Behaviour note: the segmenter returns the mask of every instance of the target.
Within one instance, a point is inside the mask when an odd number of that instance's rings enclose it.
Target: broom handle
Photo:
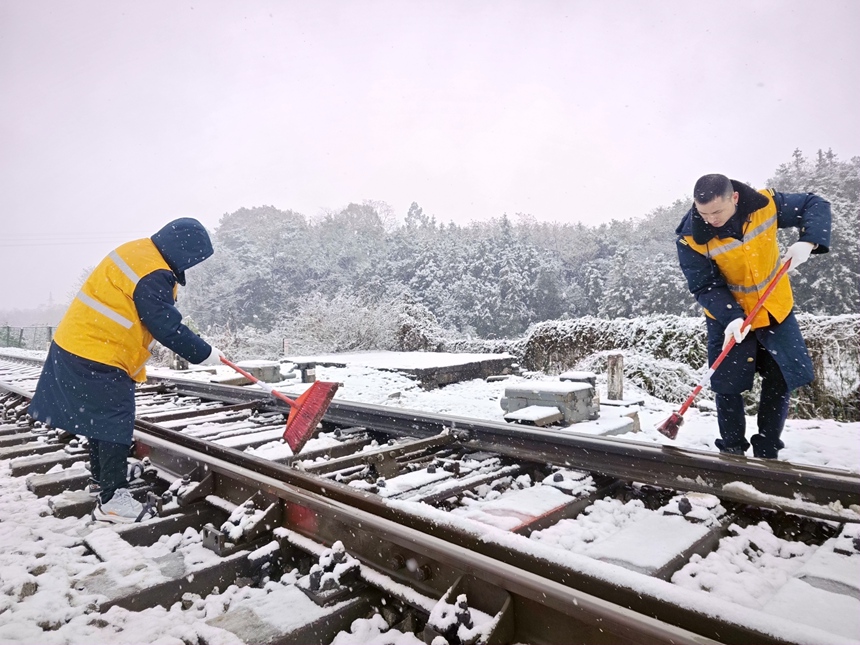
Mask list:
[[[704,376],[680,409],[678,414],[683,415],[692,404],[696,397],[731,350],[735,346],[736,342],[733,334],[729,341],[715,361],[709,368]],[[775,288],[778,282],[788,270],[792,261],[789,259],[783,265],[768,286],[749,314],[745,319],[741,327],[741,331],[750,326],[753,319],[762,307],[765,301]]]
[[[289,405],[292,409],[298,406],[296,402],[267,384],[262,382],[251,374],[234,363],[222,356],[220,358],[221,362],[227,365],[254,383],[270,393],[270,394]]]

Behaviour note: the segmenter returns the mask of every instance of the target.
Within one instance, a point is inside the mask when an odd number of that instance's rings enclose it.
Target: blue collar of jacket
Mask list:
[[[766,206],[768,202],[767,198],[753,188],[740,182],[731,179],[734,190],[740,194],[736,212],[724,226],[718,228],[710,225],[700,216],[694,204],[684,217],[676,230],[677,234],[681,236],[692,236],[694,241],[698,244],[706,244],[715,237],[724,238],[733,237],[737,239],[743,239],[744,225],[749,219],[752,213]]]

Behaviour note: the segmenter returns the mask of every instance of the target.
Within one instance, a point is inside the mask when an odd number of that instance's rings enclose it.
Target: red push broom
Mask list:
[[[736,343],[733,335],[718,357],[710,367],[687,399],[678,411],[674,413],[656,429],[670,439],[675,439],[683,420],[683,416],[705,385],[709,383],[711,377],[716,370]],[[780,280],[789,268],[791,261],[790,259],[782,266],[750,313],[744,320],[740,331],[745,330],[750,324]]]
[[[294,400],[275,390],[235,364],[222,356],[221,361],[254,383],[270,392],[273,396],[286,403],[290,409],[283,437],[290,447],[294,454],[298,454],[310,438],[325,413],[339,386],[338,383],[317,381],[304,393]]]

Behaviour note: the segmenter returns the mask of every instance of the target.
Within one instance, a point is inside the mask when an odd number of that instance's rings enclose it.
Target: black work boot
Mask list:
[[[773,440],[759,434],[751,436],[751,441],[753,449],[753,455],[758,458],[769,459],[777,459],[779,450],[784,449],[784,443],[778,439]]]
[[[726,441],[722,439],[718,439],[714,442],[716,446],[721,453],[739,455],[744,455],[750,444],[743,439],[742,440],[743,443],[730,445],[726,443]]]

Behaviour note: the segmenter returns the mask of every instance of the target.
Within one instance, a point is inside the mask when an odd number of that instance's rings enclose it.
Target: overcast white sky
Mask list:
[[[116,244],[150,234],[174,217],[193,216],[214,229],[223,213],[266,204],[311,215],[369,199],[387,201],[401,218],[413,200],[439,220],[465,222],[524,211],[543,221],[592,223],[639,216],[688,194],[699,175],[718,171],[760,186],[798,147],[811,157],[818,148],[831,148],[844,160],[860,153],[860,74],[860,3],[856,0],[748,0],[733,2],[678,0],[543,1],[539,0],[337,1],[118,1],[0,0],[0,310],[64,299],[84,268],[95,265]]]

